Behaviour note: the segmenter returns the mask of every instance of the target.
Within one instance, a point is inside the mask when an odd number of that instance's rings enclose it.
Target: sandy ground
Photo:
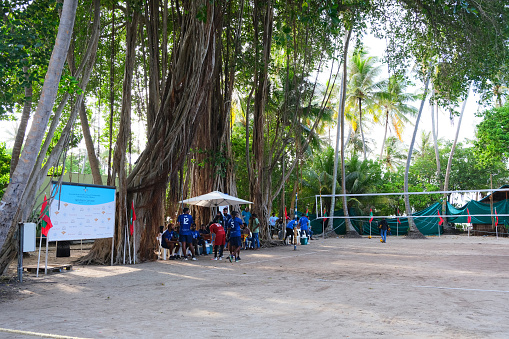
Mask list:
[[[39,278],[27,273],[24,285],[14,284],[17,291],[13,298],[0,302],[0,338],[32,338],[32,334],[18,334],[5,332],[10,330],[86,338],[265,338],[298,336],[316,338],[509,338],[509,238],[443,236],[419,240],[389,237],[386,244],[379,243],[379,238],[316,240],[294,251],[292,246],[280,247],[243,252],[241,262],[211,261],[209,257],[200,257],[198,261],[160,261],[128,266],[75,266],[73,271],[53,274]]]

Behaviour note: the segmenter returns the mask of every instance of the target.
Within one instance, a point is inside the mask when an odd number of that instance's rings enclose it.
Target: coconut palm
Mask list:
[[[404,164],[404,160],[406,160],[406,156],[405,152],[404,145],[396,136],[389,136],[386,141],[386,146],[382,155],[381,161],[390,172],[394,172],[398,167]]]
[[[403,76],[399,74],[396,74],[391,76],[388,80],[382,82],[383,89],[375,94],[378,106],[382,109],[385,116],[385,131],[379,158],[382,159],[389,125],[390,122],[396,135],[400,141],[402,141],[401,136],[405,124],[410,122],[407,116],[415,116],[417,110],[415,107],[408,105],[408,102],[415,100],[417,96],[406,92],[409,82],[405,80]]]
[[[365,51],[359,49],[354,52],[349,63],[349,73],[347,91],[346,95],[347,111],[354,108],[358,113],[358,124],[361,134],[363,142],[363,147],[364,159],[367,159],[363,129],[363,104],[365,108],[374,107],[376,94],[380,89],[383,83],[377,80],[381,70],[380,66],[376,65],[378,60],[374,57],[367,56]],[[373,115],[376,120],[377,116]]]

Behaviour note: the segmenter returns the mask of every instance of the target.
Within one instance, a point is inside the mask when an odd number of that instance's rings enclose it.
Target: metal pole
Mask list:
[[[123,254],[123,265],[125,265],[126,261],[126,244],[127,234],[124,234],[124,239]]]
[[[370,226],[370,236],[369,234],[370,240],[372,235],[371,225],[371,221],[369,222]]]
[[[498,220],[495,226],[496,234],[496,238],[498,239]],[[497,214],[496,209],[495,207],[495,214]]]
[[[134,264],[136,264],[136,233],[135,223],[133,219],[132,223],[133,221],[133,252]]]
[[[298,211],[297,207],[298,197],[298,192],[296,192],[295,198],[295,202],[294,215],[296,219],[297,217],[297,209]]]
[[[283,181],[282,196],[282,200],[284,209],[283,213],[285,213],[283,217],[284,220],[282,224],[282,232],[283,244],[285,244],[286,232],[286,223],[287,223],[286,219],[286,215],[285,211],[286,211],[285,192],[285,161],[284,150],[283,148],[282,163],[282,175]]]
[[[115,234],[115,230],[113,233],[112,240],[111,256],[111,266],[113,266],[113,262],[114,258],[113,260],[114,252],[114,246],[115,236],[114,232]]]
[[[45,275],[47,275],[48,258],[48,254],[49,248],[48,249],[49,243],[49,238],[50,237],[46,236],[46,245],[45,262]],[[49,236],[49,233],[48,234]]]
[[[40,276],[39,275],[40,259],[41,254],[42,240],[42,228],[41,226],[41,231],[39,247],[38,256],[37,266],[36,277]]]
[[[18,225],[18,266],[17,270],[18,274],[18,280],[21,284],[23,281],[23,277],[22,279],[23,273],[23,235],[24,237],[23,230],[23,223],[19,222]]]

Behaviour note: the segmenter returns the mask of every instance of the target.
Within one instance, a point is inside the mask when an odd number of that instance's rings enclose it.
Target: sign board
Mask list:
[[[36,251],[36,224],[34,223],[25,223],[22,225],[23,229],[23,252],[31,252]]]
[[[52,182],[52,192],[54,192],[54,198],[50,207],[50,216],[53,226],[48,233],[48,241],[56,241],[107,238],[113,237],[115,226],[115,186],[107,186],[91,185],[72,183],[63,183],[60,187],[57,182]]]

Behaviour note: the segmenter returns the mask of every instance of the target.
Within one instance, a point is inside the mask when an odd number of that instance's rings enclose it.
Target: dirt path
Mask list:
[[[232,264],[226,261],[211,261],[209,257],[200,257],[198,261],[161,261],[130,266],[74,267],[74,271],[50,275],[37,279],[29,276],[14,299],[0,303],[0,338],[31,338],[31,335],[7,333],[6,329],[87,338],[169,338],[173,337],[234,338],[312,337],[387,338],[507,338],[509,334],[509,271],[507,267],[509,256],[509,239],[459,236],[443,236],[419,240],[390,237],[385,245],[377,239],[338,239],[316,240],[295,250],[289,246],[242,253],[242,262]]]

